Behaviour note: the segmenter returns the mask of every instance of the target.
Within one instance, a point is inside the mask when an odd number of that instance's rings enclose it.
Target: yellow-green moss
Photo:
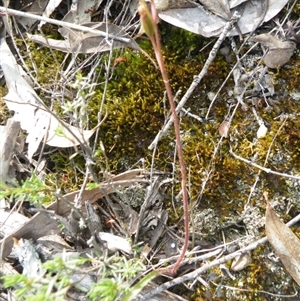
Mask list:
[[[275,89],[284,95],[270,113],[265,107],[257,108],[258,113],[266,123],[269,130],[265,138],[254,142],[258,125],[251,111],[238,111],[233,120],[230,131],[231,139],[224,139],[221,147],[210,166],[212,156],[219,139],[218,128],[229,110],[226,103],[227,89],[233,82],[228,82],[212,109],[209,119],[200,122],[187,116],[181,118],[181,126],[185,160],[190,173],[190,201],[194,202],[198,199],[204,179],[210,167],[212,171],[197,211],[206,208],[212,208],[219,214],[221,221],[233,212],[241,212],[255,180],[258,170],[232,157],[229,153],[230,146],[238,155],[252,161],[263,166],[271,144],[271,156],[267,159],[266,167],[281,172],[299,172],[300,168],[300,118],[290,118],[278,133],[282,121],[276,118],[281,112],[298,115],[300,108],[299,103],[289,97],[287,92],[295,90],[299,91],[300,83],[300,59],[297,53],[290,64],[294,67],[290,69],[283,68],[273,76],[276,83]],[[113,51],[113,65],[110,70],[111,76],[105,95],[104,90],[105,70],[100,65],[97,70],[100,74],[98,85],[88,107],[91,126],[97,125],[97,116],[103,96],[105,98],[103,114],[107,109],[108,117],[100,129],[100,137],[98,141],[91,140],[91,145],[96,144],[96,149],[100,150],[100,139],[103,143],[108,161],[108,167],[103,153],[99,151],[96,157],[95,172],[101,177],[102,166],[116,173],[126,170],[143,157],[146,167],[150,166],[152,151],[148,151],[148,146],[162,127],[169,110],[168,102],[164,98],[164,86],[159,72],[147,58],[140,53],[129,49]],[[212,46],[208,47],[205,51],[199,52],[209,40],[163,23],[161,28],[164,56],[174,94],[180,89],[185,93],[195,75],[200,72]],[[259,289],[271,289],[266,279],[266,274],[279,283],[283,279],[283,274],[273,276],[267,266],[260,264],[260,255],[264,248],[260,248],[253,253],[253,264],[238,273],[236,280],[227,283],[237,288],[239,280],[252,292],[235,292],[231,300],[265,300],[265,295],[254,293]],[[50,167],[53,173],[50,180],[55,183],[57,178],[58,186],[66,192],[78,189],[84,176],[85,163],[81,155],[70,161],[69,156],[75,151],[62,149],[48,156]],[[219,54],[210,67],[207,74],[186,105],[194,113],[204,118],[210,103],[206,96],[208,92],[215,91],[224,80],[232,66]],[[29,43],[33,60],[38,67],[38,81],[43,86],[47,86],[50,78],[57,80],[60,73],[60,66],[65,54],[43,48],[36,50],[36,45]],[[292,197],[294,192],[289,180],[261,172],[258,187],[260,192],[267,189],[271,198],[277,196]],[[161,170],[171,171],[174,157],[174,135],[172,129],[159,143],[155,160],[155,167]],[[153,57],[150,42],[142,39],[138,43]],[[204,298],[203,290],[199,288],[199,294],[194,294],[194,301]],[[262,201],[256,196],[251,201],[251,205],[259,205]],[[300,211],[300,205],[295,204],[295,211]],[[109,56],[103,54],[103,62]],[[288,288],[283,293],[291,293]],[[183,211],[180,205],[177,212]]]

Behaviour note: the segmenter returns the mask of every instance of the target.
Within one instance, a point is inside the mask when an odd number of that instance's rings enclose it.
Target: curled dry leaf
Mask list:
[[[283,41],[270,34],[262,34],[251,38],[251,41],[258,42],[269,49],[263,60],[266,66],[270,68],[277,68],[282,66],[288,62],[293,54],[296,48],[296,44],[292,41]]]
[[[300,248],[300,241],[297,237],[279,218],[271,207],[267,200],[266,217],[266,225],[265,223],[266,234],[270,244],[275,252],[278,256],[289,274],[291,275],[298,285],[300,285],[300,256],[299,252]]]

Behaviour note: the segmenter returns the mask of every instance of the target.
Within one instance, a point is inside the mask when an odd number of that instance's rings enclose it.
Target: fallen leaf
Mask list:
[[[229,5],[228,0],[199,0],[200,3],[209,11],[221,17],[226,20],[228,20],[231,18],[231,14]]]
[[[252,258],[250,254],[246,253],[241,255],[240,255],[233,259],[232,265],[231,266],[231,270],[236,272],[244,269],[251,264],[252,260]]]
[[[22,129],[27,131],[28,135],[26,141],[29,145],[29,151],[28,155],[30,159],[46,134],[46,144],[57,147],[72,147],[80,144],[84,144],[93,134],[98,126],[91,130],[85,130],[69,125],[55,117],[47,109],[42,101],[22,76],[17,71],[6,64],[2,62],[2,67],[9,90],[9,93],[4,98],[9,109],[15,112],[14,120],[19,121]],[[57,133],[59,129],[60,134]]]
[[[89,53],[103,52],[124,47],[129,47],[136,50],[141,50],[137,43],[131,38],[128,35],[121,27],[114,24],[102,22],[87,22],[80,25],[87,27],[97,30],[101,31],[106,32],[111,35],[118,37],[123,37],[128,39],[131,41],[128,43],[122,43],[121,41],[113,40],[115,41],[110,41],[105,37],[97,35],[93,33],[80,31],[69,28],[63,28],[63,35],[66,40],[59,40],[46,38],[45,36],[39,35],[35,35],[27,34],[28,37],[33,41],[43,45],[63,52],[82,53],[88,54]]]
[[[104,0],[93,0],[91,1],[73,1],[71,6],[70,4],[69,6],[69,10],[62,20],[62,21],[75,24],[81,24],[87,22],[91,22],[92,13],[89,12],[92,10],[97,11],[103,1]],[[64,29],[63,27],[59,29],[60,34],[64,37],[64,32],[63,32],[65,28]],[[88,11],[89,13],[86,12]]]
[[[21,10],[28,13],[32,13],[41,16],[45,10],[48,3],[48,1],[44,1],[36,0],[32,1],[32,0],[21,1],[23,2],[17,1],[8,1],[7,4],[10,8],[17,10]],[[18,22],[19,23],[27,30],[33,26],[36,21],[35,19],[29,18],[24,15],[23,16],[19,16],[15,17]]]
[[[280,259],[286,270],[291,275],[298,285],[300,285],[300,256],[299,252],[300,248],[300,241],[297,237],[279,218],[271,207],[267,200],[266,217],[266,225],[265,223],[266,234],[270,244],[277,255]]]
[[[228,136],[228,134],[230,126],[230,122],[228,120],[224,120],[221,124],[219,128],[219,135],[222,137],[227,138]]]
[[[58,119],[51,115],[50,116],[50,125],[47,134],[46,144],[51,146],[64,148],[71,147],[87,142],[92,135],[93,135],[96,130],[98,126],[97,126],[91,130],[84,130],[70,125]],[[57,129],[59,129],[59,133],[57,133]]]
[[[102,182],[92,189],[91,190],[85,189],[82,194],[81,199],[81,203],[84,204],[87,200],[91,203],[95,202],[106,195],[117,191],[123,187],[128,187],[137,183],[148,183],[148,181],[145,177],[145,170],[141,169],[134,169],[122,173],[118,175],[113,176],[106,181]],[[56,214],[60,215],[65,217],[70,214],[71,206],[68,204],[74,204],[74,201],[80,192],[80,190],[63,195],[63,197],[59,197],[58,200],[48,206],[46,210],[55,210]]]
[[[270,34],[261,34],[250,39],[251,41],[258,42],[262,45],[268,48],[268,51],[263,60],[266,66],[270,68],[277,68],[282,66],[288,62],[293,54],[296,48],[296,44],[292,41],[283,41],[274,36]]]
[[[169,9],[164,11],[159,12],[159,17],[165,21],[173,25],[204,36],[206,37],[219,36],[228,21],[228,8],[225,0],[218,0],[210,1],[204,0],[206,7],[216,11],[209,11],[199,5],[198,7],[192,8]],[[238,22],[238,26],[243,34],[251,32],[278,14],[287,3],[289,0],[252,0],[250,1],[240,0],[229,1],[230,12],[232,16],[235,10],[241,15],[241,17]],[[229,33],[230,36],[237,35],[240,33],[234,27]],[[223,6],[225,7],[224,12],[221,11]],[[217,3],[212,5],[211,3]],[[214,8],[210,8],[211,5]]]
[[[60,120],[52,114],[39,97],[34,90],[20,74],[20,69],[15,60],[13,55],[8,47],[4,37],[0,41],[0,51],[1,53],[0,62],[9,92],[4,98],[4,99],[9,110],[14,111],[14,116],[12,120],[19,121],[22,129],[27,131],[28,135],[26,141],[28,144],[28,157],[30,160],[44,138],[46,143],[51,146],[60,147],[72,147],[80,144],[84,144],[93,134],[99,125],[97,125],[93,130],[84,130],[70,125]],[[57,133],[59,129],[60,134]]]
[[[61,0],[49,0],[49,2],[48,2],[46,7],[43,13],[43,16],[46,17],[50,18],[51,15],[54,11],[60,4],[63,1]],[[41,21],[39,25],[39,29],[41,29],[42,25],[43,25],[46,23]]]

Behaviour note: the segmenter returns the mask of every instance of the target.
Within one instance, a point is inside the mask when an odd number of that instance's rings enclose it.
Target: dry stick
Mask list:
[[[274,171],[269,168],[264,167],[253,162],[238,155],[233,152],[231,148],[229,152],[235,158],[244,162],[250,165],[251,166],[255,167],[267,173],[288,178],[297,179],[295,180],[300,180],[300,176],[290,175],[291,174],[282,173]]]
[[[137,299],[136,301],[147,300],[163,291],[164,291],[173,286],[189,280],[195,279],[201,274],[213,267],[224,263],[236,257],[255,249],[259,246],[267,242],[268,241],[267,237],[264,237],[247,246],[243,248],[228,255],[226,255],[209,263],[204,265],[200,268],[192,272],[165,283],[158,287],[152,291]],[[300,214],[294,218],[286,224],[289,228],[300,221]]]
[[[52,24],[77,30],[85,32],[93,33],[100,36],[105,37],[112,39],[114,39],[124,43],[131,43],[132,40],[130,38],[122,37],[114,35],[98,30],[84,26],[79,25],[70,23],[69,22],[61,21],[29,13],[7,8],[2,6],[0,6],[0,16],[4,14],[34,19],[37,20],[47,22]]]
[[[151,5],[152,19],[154,27],[154,36],[150,37],[155,53],[156,58],[159,65],[160,69],[167,93],[172,114],[174,122],[174,128],[176,139],[176,143],[178,155],[179,165],[180,163],[181,181],[182,195],[184,211],[184,228],[185,232],[184,239],[184,244],[180,255],[172,269],[170,270],[171,274],[175,274],[183,259],[187,250],[189,241],[189,217],[188,204],[187,181],[186,168],[184,160],[180,134],[180,130],[179,121],[177,114],[172,92],[168,77],[163,60],[161,48],[160,38],[156,21],[158,17],[155,5],[153,0],[151,0]]]
[[[224,28],[221,34],[210,53],[208,58],[203,68],[199,74],[199,75],[195,77],[193,81],[188,90],[182,98],[178,104],[176,108],[176,114],[178,114],[181,110],[193,92],[199,84],[202,79],[207,72],[210,65],[214,59],[217,53],[217,52],[228,33],[232,27],[233,24],[237,22],[240,17],[236,11],[233,15],[232,20],[229,21]],[[174,119],[174,115],[172,114],[171,118],[169,120],[162,130],[159,131],[159,132],[151,144],[147,149],[152,150],[161,138],[167,133],[171,126]]]

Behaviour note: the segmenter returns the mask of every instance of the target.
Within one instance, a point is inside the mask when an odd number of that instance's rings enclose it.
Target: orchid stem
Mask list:
[[[163,59],[160,40],[160,37],[156,20],[158,19],[157,11],[153,0],[151,0],[151,12],[154,28],[154,36],[151,36],[150,39],[154,49],[155,54],[162,76],[166,90],[174,122],[174,126],[176,141],[177,150],[179,163],[180,167],[181,177],[181,183],[183,203],[184,213],[184,228],[185,232],[184,239],[184,244],[180,255],[172,269],[170,273],[174,275],[177,271],[180,265],[183,260],[188,247],[189,237],[189,222],[188,205],[187,180],[186,169],[181,141],[179,119],[177,115],[173,96],[169,80]]]

